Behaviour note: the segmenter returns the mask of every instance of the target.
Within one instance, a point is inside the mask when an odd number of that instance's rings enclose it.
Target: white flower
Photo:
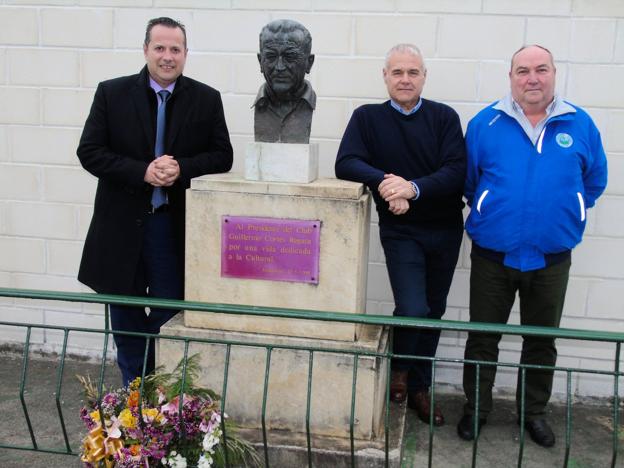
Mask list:
[[[211,454],[215,453],[214,452],[214,447],[219,444],[220,440],[220,431],[215,430],[211,433],[207,433],[204,437],[202,442],[202,446],[205,451]]]
[[[211,468],[213,464],[213,460],[210,454],[202,454],[199,459],[198,462],[197,468]]]
[[[187,462],[185,458],[181,454],[177,454],[177,451],[172,451],[168,457],[161,459],[161,464],[165,465],[169,464],[172,468],[187,468]]]

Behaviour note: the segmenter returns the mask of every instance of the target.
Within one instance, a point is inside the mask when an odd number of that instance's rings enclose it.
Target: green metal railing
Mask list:
[[[306,409],[305,416],[307,463],[311,468],[313,459],[312,436],[310,427],[314,353],[333,353],[351,356],[353,363],[349,432],[350,460],[351,466],[357,466],[355,436],[356,392],[359,360],[363,357],[377,358],[386,365],[385,404],[383,428],[384,464],[389,467],[390,387],[390,363],[393,358],[432,360],[432,386],[430,394],[432,408],[436,398],[435,379],[436,368],[442,363],[469,364],[475,367],[478,394],[478,377],[482,366],[518,368],[520,373],[521,389],[520,439],[517,466],[522,467],[525,437],[524,423],[526,369],[549,369],[566,374],[566,390],[567,388],[564,467],[568,466],[570,458],[572,423],[572,375],[576,373],[608,376],[613,378],[613,396],[611,417],[613,425],[611,468],[617,466],[619,446],[619,380],[624,374],[620,371],[621,345],[624,341],[624,333],[601,331],[478,323],[358,314],[320,312],[312,310],[298,310],[124,296],[0,288],[0,297],[161,308],[212,313],[327,321],[391,327],[401,327],[462,332],[472,332],[556,338],[611,343],[615,345],[613,370],[600,370],[570,367],[546,366],[499,362],[472,361],[452,358],[427,358],[392,354],[390,345],[387,351],[348,350],[326,347],[311,347],[280,344],[251,343],[233,340],[196,338],[111,331],[108,325],[108,308],[106,308],[106,329],[99,329],[25,324],[1,321],[0,326],[26,328],[26,336],[23,351],[19,391],[19,397],[30,438],[30,445],[0,444],[0,448],[23,450],[70,455],[78,455],[71,445],[65,422],[61,401],[63,376],[70,333],[103,334],[104,339],[98,384],[100,395],[102,395],[107,359],[109,338],[113,333],[147,338],[144,359],[144,370],[147,363],[148,339],[165,339],[183,342],[184,348],[184,361],[188,359],[190,342],[223,345],[226,349],[221,404],[222,412],[226,407],[230,351],[233,346],[262,348],[266,350],[261,416],[262,448],[265,466],[270,466],[266,416],[272,352],[277,349],[308,352]],[[55,330],[63,332],[63,337],[55,386],[55,402],[64,442],[64,448],[45,448],[37,441],[25,397],[26,379],[30,356],[31,333],[34,329]],[[433,466],[434,425],[432,412],[429,422],[428,467]],[[471,466],[477,466],[478,437],[473,440]],[[477,397],[476,413],[480,410]]]

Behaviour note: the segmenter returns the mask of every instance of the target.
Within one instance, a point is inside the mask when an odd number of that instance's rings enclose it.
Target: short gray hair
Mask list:
[[[421,58],[423,63],[423,68],[426,69],[423,55],[419,48],[416,45],[408,43],[402,43],[394,46],[386,53],[384,67],[387,68],[390,58],[393,54],[398,53],[405,53],[413,55]]]
[[[538,44],[526,44],[521,47],[515,52],[513,54],[511,58],[510,66],[510,70],[513,71],[513,62],[517,54],[530,47],[536,47],[543,50],[549,54],[551,62],[553,68],[556,68],[554,62],[554,58],[552,53],[550,50],[543,46]]]

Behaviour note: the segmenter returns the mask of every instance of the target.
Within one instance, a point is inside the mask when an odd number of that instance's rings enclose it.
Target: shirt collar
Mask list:
[[[564,101],[559,95],[555,95],[553,101],[546,107],[546,119],[557,116],[569,113],[575,113],[576,109],[572,106]],[[493,108],[504,112],[514,119],[519,115],[525,115],[520,105],[515,101],[510,93],[495,104]]]
[[[421,107],[422,103],[422,98],[419,97],[418,103],[409,111],[405,111],[401,106],[392,99],[390,99],[390,104],[393,108],[399,112],[404,115],[410,115],[415,113]]]
[[[151,88],[157,93],[162,90],[166,90],[172,93],[175,87],[176,82],[175,81],[166,87],[164,88],[157,83],[150,75],[149,77],[149,83]]]
[[[272,93],[271,93],[267,83],[264,83],[260,88],[257,95],[252,107],[258,106],[259,107],[265,107],[268,103],[273,97]],[[316,95],[313,90],[310,84],[307,80],[304,80],[304,84],[303,91],[301,95],[296,101],[302,100],[306,102],[310,107],[311,109],[315,109],[316,103]]]

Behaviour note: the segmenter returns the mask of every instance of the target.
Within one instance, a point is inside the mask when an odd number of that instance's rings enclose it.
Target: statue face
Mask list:
[[[309,73],[314,60],[314,55],[305,53],[302,43],[303,35],[300,31],[293,31],[286,34],[275,34],[264,42],[262,49],[258,55],[261,70],[269,86],[278,97],[283,98],[294,96],[301,87],[306,73]]]

